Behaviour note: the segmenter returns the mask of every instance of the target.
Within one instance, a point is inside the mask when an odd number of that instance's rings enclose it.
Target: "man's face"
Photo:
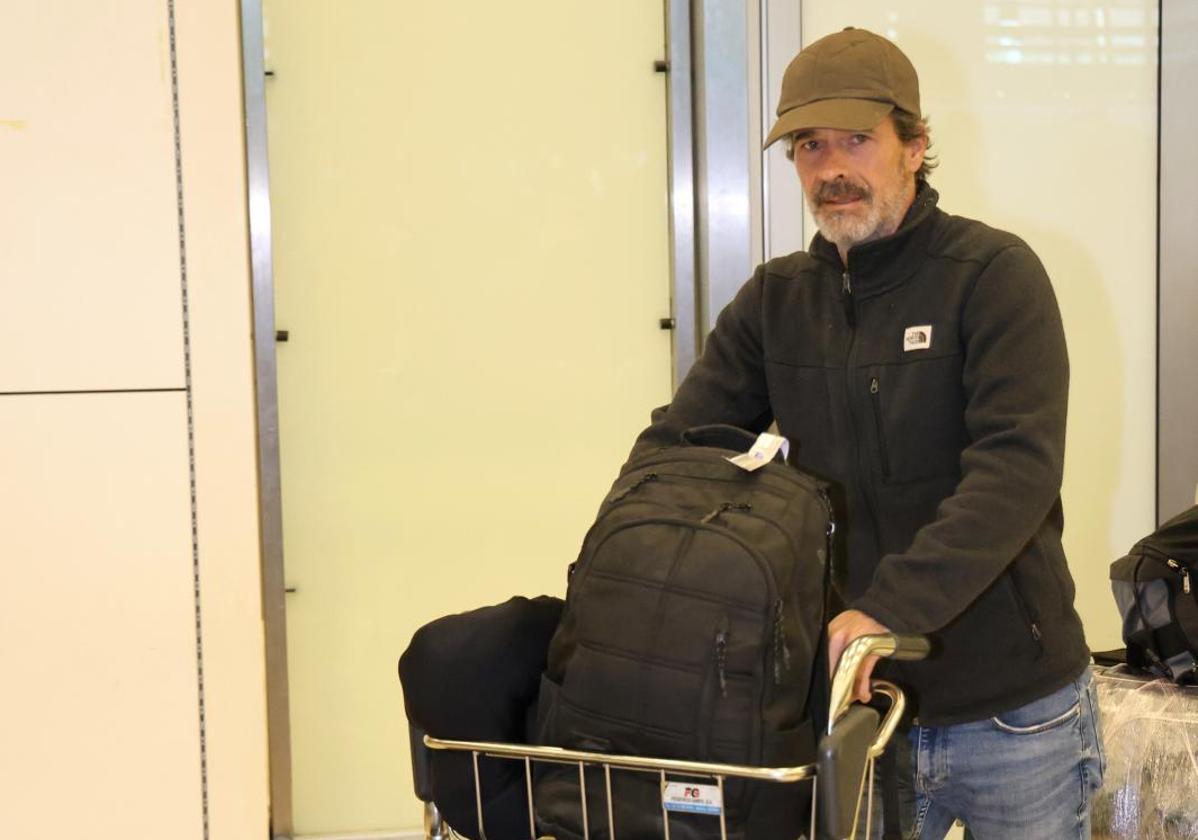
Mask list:
[[[794,163],[809,207],[822,234],[844,254],[854,245],[883,237],[895,231],[913,200],[915,192],[915,175],[923,161],[927,141],[921,137],[904,144],[897,135],[891,118],[887,117],[871,131],[857,131],[817,128],[797,132],[794,142]]]

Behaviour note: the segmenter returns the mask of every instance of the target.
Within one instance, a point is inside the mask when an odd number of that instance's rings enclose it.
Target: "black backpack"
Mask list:
[[[690,444],[653,451],[628,463],[606,498],[571,571],[562,622],[552,640],[539,700],[537,728],[539,742],[582,750],[766,766],[790,766],[813,762],[820,723],[812,713],[826,708],[827,672],[824,644],[831,549],[835,528],[826,484],[777,459],[750,473],[726,460],[750,447],[756,436],[730,427],[703,427],[683,435]],[[807,784],[746,783],[729,780],[723,801],[730,836],[793,838],[802,833],[810,790]],[[614,828],[619,837],[661,836],[662,808],[660,780],[651,774],[622,771],[612,773]],[[578,768],[540,768],[534,796],[541,831],[563,840],[582,836]],[[671,838],[718,838],[719,820],[707,815],[676,814],[670,817]],[[590,837],[608,837],[604,778],[599,774],[587,786]]]
[[[1160,526],[1155,532],[1136,543],[1129,554],[1111,565],[1110,575],[1115,598],[1123,618],[1123,638],[1127,646],[1127,664],[1183,684],[1198,683],[1198,509],[1198,504]]]

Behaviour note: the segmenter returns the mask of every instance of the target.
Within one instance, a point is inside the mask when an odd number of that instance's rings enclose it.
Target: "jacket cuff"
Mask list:
[[[879,603],[871,600],[868,594],[848,604],[846,608],[861,611],[895,633],[913,633],[920,632],[912,627],[898,614]]]

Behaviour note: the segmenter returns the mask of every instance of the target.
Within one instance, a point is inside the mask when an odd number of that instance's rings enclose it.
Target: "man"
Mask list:
[[[1089,797],[1100,786],[1103,761],[1086,647],[1061,542],[1063,519],[1060,497],[1069,370],[1059,310],[1044,268],[1028,246],[1013,235],[941,211],[926,178],[931,167],[915,69],[894,44],[865,30],[849,29],[817,41],[799,54],[785,73],[777,121],[766,142],[785,140],[819,231],[808,250],[763,264],[719,317],[700,360],[637,443],[637,449],[673,443],[686,427],[719,421],[762,431],[772,422],[798,447],[797,464],[840,486],[848,556],[839,558],[847,607],[829,625],[830,662],[858,635],[888,631],[929,634],[935,650],[927,662],[886,664],[888,675],[910,690],[918,718],[910,733],[915,797],[910,837],[941,838],[957,817],[981,840],[1089,837]]]

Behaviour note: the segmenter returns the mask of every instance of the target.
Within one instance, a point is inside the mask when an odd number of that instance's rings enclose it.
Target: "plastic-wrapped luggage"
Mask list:
[[[1198,840],[1198,688],[1176,686],[1165,680],[1131,675],[1120,669],[1098,670],[1096,678],[1108,764],[1104,785],[1092,805],[1092,826],[1094,840]]]

